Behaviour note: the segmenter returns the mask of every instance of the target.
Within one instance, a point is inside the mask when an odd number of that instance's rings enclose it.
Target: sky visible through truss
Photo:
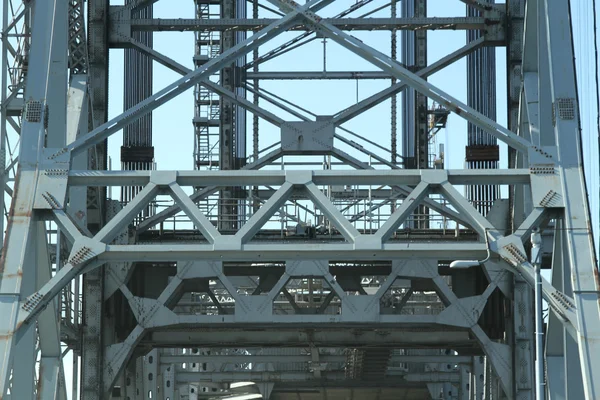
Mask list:
[[[591,1],[572,0],[575,51],[577,55],[577,65],[586,175],[594,228],[598,232],[599,208],[598,133],[593,46],[593,13]],[[158,169],[192,169],[194,132],[192,124],[193,111],[193,90],[189,91],[153,112],[153,139]],[[363,81],[314,81],[262,82],[261,87],[290,99],[318,114],[326,115],[335,113],[387,87],[390,81]],[[261,70],[299,70],[322,71],[324,64],[324,45],[320,39],[261,66]],[[390,102],[387,101],[349,122],[344,126],[385,146],[390,144]],[[189,68],[193,68],[194,36],[192,32],[180,33],[154,33],[154,48]],[[451,115],[445,132],[440,132],[438,141],[446,144],[446,168],[462,168],[464,164],[464,150],[466,143],[466,122],[458,116]],[[110,50],[109,120],[123,112],[123,50]],[[464,58],[433,76],[428,80],[466,103],[466,64]],[[428,33],[428,61],[431,63],[465,45],[466,35],[464,31],[438,31]],[[328,71],[344,71],[377,70],[372,66],[328,40],[325,45],[326,67]],[[166,0],[155,3],[153,15],[157,18],[194,18],[194,4],[193,0]],[[497,48],[497,108],[498,122],[506,126],[506,86],[505,48]],[[456,0],[428,0],[428,14],[432,17],[453,17],[465,15],[465,5]],[[374,47],[388,53],[390,46],[390,32],[353,32],[355,36]],[[178,78],[177,74],[155,63],[154,68],[154,91],[159,90]],[[120,169],[120,150],[122,135],[117,133],[109,141],[109,151],[113,169]],[[278,130],[268,123],[260,121],[261,148],[278,140]],[[353,4],[354,0],[339,0],[319,14],[325,16],[333,15]],[[291,33],[282,35],[267,45],[263,51],[270,49],[296,35]],[[72,377],[68,355],[65,359],[67,386],[69,399]],[[283,118],[294,118],[261,102],[262,107],[275,112]],[[507,166],[506,145],[501,150],[501,167]],[[389,8],[371,16],[389,17]],[[364,10],[370,10],[387,2],[380,0]],[[248,118],[248,137],[251,137],[251,118]],[[249,139],[247,154],[251,154],[252,143]],[[261,17],[273,16],[261,10]],[[179,152],[182,147],[190,150]]]
[[[594,229],[597,238],[600,225],[598,133],[593,40],[594,35],[592,1],[571,1],[577,68],[584,157],[586,164],[586,176]],[[388,80],[360,81],[263,81],[260,86],[320,115],[333,114],[389,86]],[[193,115],[193,91],[190,90],[153,112],[153,139],[158,169],[192,169],[194,132],[191,120]],[[324,44],[320,39],[261,65],[261,71],[293,70],[320,71],[347,71],[376,70],[378,69],[329,40]],[[344,126],[385,146],[390,144],[390,101],[388,100],[348,122]],[[189,68],[193,68],[194,35],[190,32],[156,32],[154,36],[154,48]],[[438,135],[437,142],[445,144],[445,168],[463,168],[466,139],[466,121],[452,113],[446,130]],[[466,60],[462,59],[430,77],[429,81],[466,103]],[[431,63],[465,45],[465,32],[445,30],[428,32],[428,62]],[[123,50],[111,50],[109,119],[123,112]],[[497,68],[497,108],[498,122],[506,127],[506,56],[504,46],[496,50]],[[193,0],[158,1],[154,6],[155,18],[193,18],[195,10]],[[428,17],[456,17],[465,15],[465,5],[457,0],[428,0]],[[353,32],[352,34],[372,46],[389,54],[390,32]],[[155,62],[154,67],[154,89],[159,90],[180,76]],[[260,148],[278,141],[279,131],[272,125],[260,119]],[[110,138],[109,149],[113,169],[119,169],[121,133]],[[321,16],[332,16],[352,5],[354,0],[335,1],[321,12]],[[290,33],[281,35],[261,49],[261,54],[297,35]],[[260,106],[284,118],[297,119],[262,101]],[[352,16],[358,15],[389,2],[377,0]],[[248,117],[247,155],[251,155],[251,141],[252,119]],[[501,143],[501,167],[507,167],[506,146]],[[389,17],[389,7],[370,17]],[[277,17],[261,8],[260,17]],[[187,152],[180,153],[182,143],[189,144]],[[398,112],[398,126],[401,127],[401,114]],[[173,143],[178,143],[178,150],[173,150]],[[600,5],[595,12],[600,15]],[[596,239],[596,250],[600,247]]]

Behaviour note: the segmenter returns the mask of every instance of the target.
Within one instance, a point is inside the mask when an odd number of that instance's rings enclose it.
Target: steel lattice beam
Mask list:
[[[95,376],[83,386],[83,397],[106,396],[117,386],[122,387],[135,368],[145,373],[133,386],[156,393],[164,387],[244,380],[260,381],[263,394],[272,392],[274,382],[323,380],[324,386],[346,381],[351,367],[356,375],[366,368],[361,350],[351,357],[322,349],[367,347],[465,350],[467,355],[404,354],[388,356],[394,362],[401,363],[456,364],[449,372],[414,373],[386,368],[383,376],[403,376],[402,385],[418,381],[433,393],[453,386],[467,399],[470,375],[486,375],[485,387],[477,381],[472,397],[501,398],[491,388],[500,387],[508,399],[532,398],[531,382],[521,381],[513,366],[529,367],[531,352],[514,349],[529,342],[524,337],[495,336],[481,318],[498,299],[510,299],[517,312],[511,323],[528,318],[528,286],[534,282],[534,269],[526,251],[530,233],[549,226],[553,236],[552,281],[542,280],[542,293],[551,311],[547,333],[547,366],[550,392],[590,400],[598,398],[600,336],[599,279],[589,224],[589,212],[581,156],[581,139],[568,2],[557,0],[528,0],[518,121],[514,121],[515,104],[511,104],[511,131],[423,79],[482,46],[499,44],[508,34],[502,10],[481,1],[462,0],[483,13],[484,17],[454,18],[322,18],[316,14],[334,0],[313,0],[302,6],[290,0],[268,0],[283,12],[282,19],[138,20],[129,16],[155,1],[141,0],[111,10],[112,26],[105,26],[97,9],[90,10],[91,42],[87,61],[82,2],[34,1],[9,23],[5,9],[4,32],[33,15],[30,47],[22,51],[3,35],[3,69],[9,70],[7,58],[27,53],[27,63],[14,69],[13,92],[2,92],[2,147],[4,151],[7,124],[21,131],[18,165],[7,232],[0,273],[0,398],[10,391],[12,398],[65,398],[57,298],[79,276],[110,284],[95,297],[88,294],[86,312],[102,310],[105,297],[118,292],[132,318],[127,337],[114,342],[96,339],[91,330],[85,331],[82,351],[85,368]],[[194,85],[203,85],[237,108],[246,109],[281,129],[280,147],[238,171],[89,171],[104,155],[87,162],[88,150]],[[328,118],[297,111],[283,97],[272,101],[301,121],[286,121],[270,109],[244,99],[230,82],[223,87],[209,78],[287,30],[310,30],[330,39],[383,70],[365,73],[366,78],[394,79],[392,86]],[[519,152],[512,168],[495,170],[406,170],[334,132],[340,125],[408,87],[417,90]],[[133,48],[184,76],[106,123],[108,37],[120,46]],[[421,70],[415,72],[343,30],[406,29],[485,29],[485,35]],[[131,37],[131,30],[261,30],[192,70]],[[228,231],[195,203],[223,187],[255,188],[261,201],[233,233]],[[462,185],[510,185],[512,203],[502,216],[484,215],[461,194]],[[79,211],[87,210],[85,192],[92,187],[103,210],[105,187],[140,187],[134,199],[89,223],[96,229],[88,229]],[[303,153],[331,157],[360,170],[256,170],[281,157]],[[455,220],[456,238],[430,229],[424,232],[400,229],[420,205]],[[164,354],[155,349],[142,360],[132,358],[142,347],[245,348],[249,355]],[[162,241],[162,229],[149,229],[180,212],[196,242]],[[173,205],[137,225],[137,237],[158,233],[161,240],[136,243],[128,234],[140,212],[151,207],[157,196],[165,196]],[[452,260],[470,263],[486,277],[478,291],[460,295],[461,276],[473,278],[475,271],[453,271]],[[150,294],[128,286],[129,270],[116,263],[154,272],[140,280],[157,279]],[[284,209],[289,204],[324,219],[328,232],[321,233]],[[332,194],[341,193],[356,189],[355,200],[369,199],[358,214],[350,215]],[[309,352],[290,355],[254,354],[254,346],[301,348]],[[290,73],[256,71],[246,77],[255,80],[254,93],[264,96],[257,79],[288,79]],[[390,168],[377,169],[332,144],[334,139]],[[221,362],[232,369],[192,371],[174,364]],[[352,72],[304,73],[298,79],[357,78]],[[366,217],[385,207],[391,210],[377,227],[366,228]],[[297,362],[312,370],[271,370],[284,359],[286,364]],[[285,219],[297,222],[294,234],[283,235]],[[562,388],[556,382],[562,377],[583,383]],[[56,234],[58,250],[49,253],[47,239]],[[245,362],[262,364],[260,369],[236,368]],[[223,395],[231,393],[227,384],[217,384]],[[419,303],[426,312],[405,312]],[[513,212],[512,227],[506,227],[507,212]],[[484,354],[486,362],[474,360],[471,354]],[[508,326],[509,336],[522,327]],[[190,196],[183,188],[200,188]],[[68,69],[72,74],[67,98]],[[317,302],[313,285],[320,285]],[[512,287],[513,274],[520,277]]]

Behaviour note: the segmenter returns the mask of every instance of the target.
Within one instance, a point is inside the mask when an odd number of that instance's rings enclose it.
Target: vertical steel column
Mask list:
[[[459,368],[459,381],[458,400],[470,400],[470,375],[469,371],[465,365],[461,365]]]
[[[475,51],[467,56],[467,104],[471,107],[493,120],[496,119],[496,63],[494,47],[486,47]],[[469,122],[468,127],[468,141],[466,151],[467,168],[472,169],[480,169],[499,168],[499,149],[496,138]],[[467,197],[480,213],[485,216],[499,195],[499,187],[495,185],[472,185],[467,187]],[[467,31],[467,43],[476,40],[481,36],[481,31]],[[480,12],[467,5],[467,16],[472,17],[480,16]],[[483,0],[484,3],[494,4],[496,0]]]
[[[53,148],[61,148],[66,145],[67,107],[67,92],[68,78],[69,8],[67,3],[59,0],[56,4],[54,11],[54,34],[51,43],[51,67],[49,71],[48,94],[48,125],[46,137],[46,147]],[[61,399],[66,396],[64,384],[63,367],[60,339],[60,315],[57,310],[60,304],[59,297],[38,318],[37,329],[39,334],[40,360],[38,375],[38,397],[43,398],[56,395],[60,386]],[[36,241],[38,245],[35,262],[37,271],[37,290],[52,277],[52,266],[48,252],[46,226],[45,222],[38,222],[36,229],[37,233]],[[56,270],[61,267],[60,255],[60,231],[58,231],[56,249],[57,255],[55,263]],[[74,118],[79,122],[79,113]]]
[[[149,113],[124,128],[123,139],[123,145],[121,149],[122,170],[153,170],[154,150],[152,143],[152,113]],[[124,84],[124,110],[129,109],[152,95],[153,63],[152,59],[135,49],[125,49]],[[153,32],[132,32],[133,38],[152,49],[153,43]],[[121,203],[128,203],[142,188],[136,187],[122,187],[121,192]],[[148,19],[153,17],[153,6],[151,5],[132,12],[132,18],[141,18]],[[140,217],[149,216],[150,207],[147,207]],[[133,0],[127,0],[125,4],[130,4]]]
[[[162,380],[163,388],[163,395],[166,400],[168,398],[174,400],[180,397],[176,397],[176,380],[175,363],[165,368],[163,375],[163,382]]]
[[[515,392],[516,398],[523,399],[535,399],[535,394],[533,388],[534,375],[533,371],[534,349],[533,298],[531,287],[522,279],[515,279],[514,286],[514,291],[512,327],[513,344],[514,348],[513,356]]]
[[[423,169],[428,168],[428,140],[427,117],[427,97],[408,87],[402,94],[403,102],[403,113],[402,140],[403,156],[409,158],[405,160],[405,167]],[[427,67],[427,31],[423,30],[418,32],[402,31],[402,63],[415,71]],[[427,2],[423,0],[402,1],[402,18],[427,17]],[[419,205],[412,223],[415,228],[428,228],[427,208]]]
[[[89,99],[87,95],[87,74],[76,74],[71,76],[68,98],[67,113],[68,117],[67,124],[67,143],[73,143],[81,132],[81,127],[88,127],[88,105]],[[87,188],[83,187],[71,187],[68,192],[69,200],[67,207],[68,214],[82,226],[87,226]],[[72,391],[72,398],[77,398],[78,394],[78,376],[79,357],[81,353],[81,342],[73,350],[72,380],[73,384]],[[73,295],[73,326],[76,330],[80,328],[79,319],[80,277],[77,277],[73,283],[74,288]],[[74,157],[72,163],[74,169],[85,170],[88,166],[88,158],[86,154],[82,154]]]
[[[8,176],[6,169],[6,155],[7,125],[6,114],[7,116],[7,91],[8,77],[9,73],[8,68],[8,38],[7,33],[9,10],[9,0],[3,0],[2,32],[3,32],[1,39],[2,43],[2,50],[1,67],[2,69],[0,103],[0,183],[2,190],[2,194],[0,197],[0,213],[2,213],[0,220],[0,232],[4,232],[4,220],[5,198],[4,188],[6,184]],[[4,247],[4,233],[0,236],[0,248]]]
[[[103,307],[103,290],[104,266],[84,275],[82,288],[83,294],[82,321],[81,378],[81,400],[104,399],[103,378],[103,350],[104,342],[102,325]],[[109,10],[109,2],[105,0],[89,0],[88,5],[88,52],[90,111],[90,129],[107,121],[108,113],[108,26],[106,22]],[[88,188],[88,229],[92,232],[98,231],[103,224],[105,205],[105,188]],[[107,164],[106,153],[106,140],[89,151],[88,169],[106,169]]]
[[[236,106],[232,101],[222,96],[220,99],[220,122],[219,145],[219,166],[221,170],[232,170],[236,169],[235,156],[236,140],[235,131]],[[234,188],[228,187],[221,191],[219,202],[219,222],[218,226],[219,230],[234,232],[237,227],[237,203],[235,199]],[[226,89],[232,92],[235,92],[235,63],[232,63],[221,71],[221,85]],[[235,18],[236,12],[236,0],[221,0],[221,18]],[[235,32],[227,31],[221,33],[221,51],[223,52],[229,49],[235,45]]]
[[[147,399],[152,399],[161,398],[159,391],[159,351],[155,348],[143,357],[143,391],[142,398]]]
[[[545,400],[545,372],[543,355],[544,351],[543,338],[543,315],[542,292],[541,261],[541,251],[542,239],[538,228],[535,229],[531,235],[532,250],[531,251],[531,262],[534,266],[535,270],[535,286],[534,290],[535,296],[534,304],[535,310],[535,333],[536,337],[535,348],[536,357],[535,366],[535,376],[536,384],[535,386],[536,400]]]
[[[600,360],[597,355],[600,351],[600,305],[598,301],[600,293],[600,282],[590,223],[590,214],[583,168],[581,126],[580,126],[578,97],[574,64],[575,60],[572,39],[573,22],[571,19],[569,2],[550,0],[544,0],[546,27],[540,35],[546,35],[550,70],[550,81],[551,97],[554,111],[552,119],[560,169],[563,194],[566,198],[564,204],[564,249],[568,264],[572,294],[577,311],[577,339],[580,361],[580,370],[586,399],[594,399],[600,397]],[[578,370],[569,365],[568,371]],[[544,115],[548,120],[551,115]],[[548,134],[544,130],[540,134]]]
[[[415,91],[415,107],[414,111],[415,115],[415,149],[416,167],[419,169],[425,169],[429,168],[429,151],[428,128],[428,118],[427,114],[428,108],[428,97]],[[427,30],[419,30],[415,32],[415,72],[427,67]],[[427,207],[421,205],[417,209],[416,214],[418,215],[415,228],[422,229],[429,229],[429,211]],[[415,17],[420,18],[427,18],[427,0],[415,0]]]
[[[534,399],[535,395],[533,386],[534,376],[534,348],[533,303],[533,293],[531,288],[521,276],[515,275],[514,280],[513,317],[509,322],[507,332],[509,337],[508,342],[513,345],[514,384],[514,396],[519,399]],[[519,119],[522,84],[523,42],[525,10],[525,0],[511,0],[507,5],[509,24],[512,30],[507,48],[508,117],[508,127],[515,132],[520,131],[526,138],[530,139],[528,133],[521,130],[519,124]],[[530,191],[523,187],[515,187],[511,189],[510,198],[512,214],[511,219],[513,229],[519,226],[523,221],[527,213],[531,211]],[[526,157],[509,148],[508,153],[508,161],[509,167],[523,167],[527,165]],[[491,392],[495,396],[494,387]]]
[[[397,113],[398,109],[397,102],[397,96],[395,93],[391,98],[391,160],[392,164],[397,165],[397,120],[398,122]],[[391,33],[391,55],[392,59],[397,60],[397,30],[393,29]],[[391,18],[397,18],[397,0],[392,0],[391,5]],[[393,213],[396,208],[396,201],[391,201],[391,212]],[[394,76],[391,80],[391,86],[397,84],[397,79]]]
[[[485,358],[482,356],[474,356],[473,359],[471,374],[473,378],[473,383],[471,391],[473,395],[473,400],[481,400],[485,399],[487,400],[484,396],[484,383],[485,385],[484,376],[484,369],[485,367],[484,362]]]
[[[397,96],[395,93],[391,98],[391,162],[396,165],[397,162]],[[397,30],[393,29],[391,33],[391,55],[392,59],[397,60]],[[397,0],[392,0],[391,5],[391,17],[396,19],[397,15]],[[397,83],[397,79],[394,77],[391,81],[392,86]]]
[[[415,115],[415,148],[416,166],[420,169],[427,169],[429,165],[428,142],[427,111],[428,107],[427,104],[428,100],[426,96],[417,92],[415,95],[415,107],[414,111]],[[427,30],[417,30],[415,33],[415,59],[414,70],[417,71],[427,67]],[[414,13],[414,17],[419,18],[427,18],[427,0],[415,0]]]
[[[246,163],[246,130],[247,110],[243,107],[236,105],[234,114],[235,138],[235,170],[243,167]],[[242,69],[245,65],[247,60],[247,56],[243,56],[236,60],[234,73],[235,81],[235,92],[238,97],[242,98],[246,98],[246,89],[241,85]],[[241,226],[245,220],[246,208],[246,203],[244,198],[238,194],[237,196],[237,227]],[[244,0],[240,1],[236,1],[235,17],[239,19],[247,18],[247,2]],[[242,42],[248,37],[246,31],[239,31],[235,33],[235,44]]]
[[[416,91],[412,88],[408,86],[402,93],[402,154],[408,162],[409,158],[411,161],[407,167],[414,168],[415,164],[414,159],[415,155],[414,151],[415,147],[415,126],[414,113],[415,95]],[[415,36],[414,32],[403,30],[401,33],[401,39],[402,43],[401,48],[402,53],[401,62],[408,67],[415,65]],[[414,1],[401,1],[401,18],[407,18],[414,17]]]
[[[254,162],[258,159],[259,149],[259,118],[257,114],[253,114],[253,157],[252,161]],[[257,106],[259,105],[259,98],[258,94],[259,86],[259,80],[255,78],[253,81],[253,86],[256,91],[253,95],[253,104]],[[259,55],[258,48],[253,51],[253,60],[254,64],[253,68],[253,72],[256,73],[259,71],[259,66],[257,62]],[[259,14],[258,11],[258,0],[253,0],[253,13],[252,18],[257,19]]]
[[[581,371],[576,366],[581,364],[576,341],[570,333],[568,333],[557,315],[550,311],[548,318],[546,333],[545,354],[548,394],[548,400],[566,400],[574,398],[585,399]],[[558,219],[555,226],[552,268],[552,285],[557,289],[568,295],[572,295],[572,287],[569,274],[571,268],[569,259],[565,249],[567,245],[564,235],[564,223]]]
[[[252,163],[259,159],[259,118],[257,114],[253,114],[253,152]],[[258,187],[254,186],[252,189],[252,213],[257,212],[260,207],[260,203],[258,199]],[[253,103],[256,107],[259,105],[259,97],[258,93],[259,87],[259,80],[255,78],[253,81],[254,94],[253,92]],[[256,48],[253,52],[253,72],[256,73],[259,71],[259,65],[257,61],[259,57],[259,52]],[[259,13],[258,0],[253,0],[253,18],[257,20]]]
[[[13,201],[9,218],[7,240],[3,249],[0,282],[0,365],[0,398],[7,394],[11,365],[14,365],[12,394],[14,398],[33,398],[33,377],[35,365],[35,324],[32,324],[15,336],[14,332],[17,326],[17,315],[20,301],[24,301],[28,293],[36,289],[37,273],[37,252],[39,248],[36,244],[38,224],[37,216],[34,212],[34,201],[39,163],[41,159],[43,146],[47,132],[45,119],[53,105],[56,96],[56,113],[64,112],[65,108],[60,109],[60,99],[65,96],[66,86],[62,88],[49,84],[50,77],[61,73],[55,69],[52,61],[62,53],[61,49],[66,50],[66,40],[62,43],[53,40],[55,32],[61,33],[61,29],[56,27],[66,24],[67,13],[62,14],[56,0],[42,2],[34,2],[34,8],[30,57],[25,89],[26,104],[21,129],[21,144],[19,170],[14,189],[20,195]],[[22,350],[17,358],[15,350]],[[67,70],[61,72],[66,76]]]
[[[12,380],[11,393],[14,397],[25,400],[34,400],[34,389],[32,382],[36,382],[36,345],[37,337],[35,325],[31,324],[20,332],[15,342],[15,356],[12,363]],[[23,280],[21,287],[21,297],[26,298],[32,294],[37,288],[35,276],[30,276]],[[25,262],[30,265],[37,265],[36,254],[39,248],[30,248],[25,258]],[[37,237],[37,231],[39,228],[39,222],[35,222],[31,228],[30,239],[33,243]]]

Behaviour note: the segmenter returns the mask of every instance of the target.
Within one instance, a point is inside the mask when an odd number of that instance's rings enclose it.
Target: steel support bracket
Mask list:
[[[70,152],[66,151],[60,151],[63,149],[43,148],[41,160],[38,166],[38,178],[35,193],[34,208],[37,209],[47,210],[64,209],[66,205],[67,197],[68,174],[70,167]]]
[[[501,46],[506,44],[507,36],[506,32],[507,20],[507,14],[499,7],[492,7],[491,9],[487,10],[482,13],[487,25],[483,35],[487,44]]]

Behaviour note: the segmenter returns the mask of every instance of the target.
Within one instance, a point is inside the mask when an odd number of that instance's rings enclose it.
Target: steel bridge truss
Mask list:
[[[532,382],[533,343],[524,340],[527,351],[516,352],[520,326],[511,338],[492,338],[479,319],[495,291],[529,308],[513,284],[514,275],[534,284],[534,262],[529,256],[530,234],[540,229],[552,232],[552,282],[542,280],[543,296],[551,310],[546,337],[546,368],[550,395],[590,399],[600,398],[600,339],[599,280],[589,224],[589,211],[582,167],[580,130],[568,2],[563,0],[527,0],[517,132],[512,132],[426,81],[426,77],[480,47],[505,41],[505,24],[493,23],[482,37],[416,73],[343,31],[387,24],[383,21],[321,18],[317,13],[333,0],[313,0],[302,6],[288,0],[267,0],[284,15],[280,19],[212,20],[127,20],[126,13],[153,2],[134,1],[118,11],[111,42],[133,47],[184,76],[113,119],[88,129],[87,54],[81,49],[83,28],[78,1],[40,0],[29,3],[33,8],[26,83],[16,79],[12,87],[24,91],[22,119],[12,127],[20,132],[20,153],[1,264],[0,311],[0,398],[66,398],[61,347],[60,294],[81,276],[105,266],[113,292],[120,291],[137,321],[125,340],[104,347],[97,390],[107,398],[139,347],[219,347],[306,346],[314,351],[290,357],[313,366],[307,373],[243,370],[197,374],[179,369],[163,371],[164,382],[226,384],[217,387],[229,393],[228,381],[247,380],[267,384],[315,379],[333,382],[346,379],[345,372],[327,366],[345,364],[341,354],[326,354],[323,348],[372,346],[465,349],[485,356],[506,398],[534,398]],[[115,133],[198,83],[280,128],[282,141],[274,149],[238,171],[91,171],[80,157]],[[380,68],[382,76],[399,80],[393,86],[331,117],[287,121],[209,80],[218,71],[289,29],[315,31]],[[408,87],[412,88],[510,146],[516,153],[516,168],[495,170],[436,170],[374,169],[338,149],[335,143],[353,143],[338,133],[341,124]],[[130,37],[132,31],[230,29],[259,30],[192,71]],[[330,186],[349,185],[361,189],[375,185],[397,196],[398,206],[376,229],[362,229],[330,199]],[[265,195],[262,203],[236,232],[220,232],[195,203],[224,187],[260,187]],[[135,226],[138,236],[176,214],[187,216],[198,240],[192,244],[130,241],[127,234],[136,218],[158,196],[169,196],[175,204]],[[93,234],[77,217],[74,206],[93,187],[142,187],[138,194]],[[275,240],[263,232],[290,201],[315,207],[331,225],[329,235]],[[515,201],[523,204],[514,229],[481,213],[460,193],[463,185],[507,185],[514,189]],[[470,233],[465,238],[402,236],[400,227],[423,204]],[[170,279],[154,298],[138,296],[127,286],[127,274],[112,266],[151,263],[169,271]],[[488,284],[476,295],[458,296],[441,267],[454,260],[477,260]],[[305,153],[333,156],[357,169],[352,171],[258,170],[283,156]],[[399,281],[418,281],[441,299],[441,308],[428,314],[402,313],[414,292],[396,289]],[[487,18],[393,20],[398,29],[478,29]],[[51,259],[47,244],[49,220],[66,237],[69,253],[61,262]],[[463,367],[435,375],[400,373],[395,380],[462,383]],[[305,281],[321,282],[323,301],[315,306],[289,294]],[[152,350],[157,363],[208,362],[210,355],[173,354],[171,359]],[[343,279],[343,265],[383,265],[377,272],[357,272],[358,284]],[[507,17],[500,8],[465,0],[492,20],[501,22]],[[2,94],[3,147],[7,122],[13,123],[11,95]],[[434,357],[479,371],[472,358],[453,355]],[[69,53],[72,73],[68,98],[54,77],[67,81]],[[180,302],[191,292],[203,294],[192,308]],[[243,363],[244,354],[213,355],[231,363]],[[276,355],[255,354],[252,362],[277,362]],[[363,285],[377,275],[377,287],[368,294]],[[172,386],[165,383],[163,396],[175,398]],[[391,360],[410,362],[410,355],[391,355]],[[2,51],[14,53],[5,35]],[[191,196],[184,188],[199,188]]]

